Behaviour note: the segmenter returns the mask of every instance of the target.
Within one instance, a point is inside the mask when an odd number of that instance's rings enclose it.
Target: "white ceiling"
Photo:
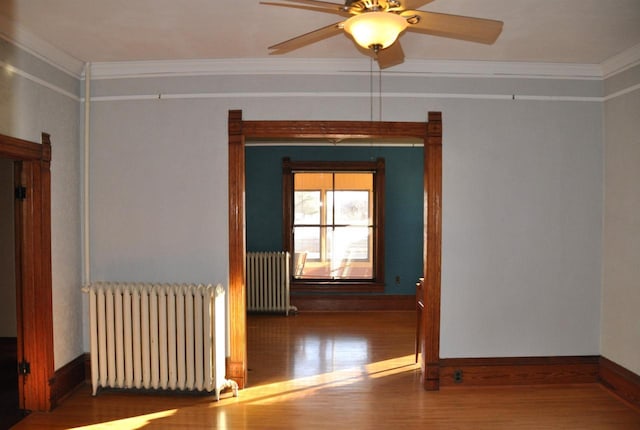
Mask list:
[[[28,40],[42,40],[82,62],[100,62],[154,60],[189,60],[243,58],[258,59],[268,57],[268,46],[340,20],[331,14],[262,5],[256,0],[0,0],[0,29],[6,37],[15,40],[26,33],[31,36]],[[420,9],[432,11],[503,20],[505,28],[496,43],[491,46],[412,33],[403,34],[401,39],[407,60],[466,60],[590,64],[598,64],[626,50],[640,46],[640,0],[436,0]],[[342,34],[286,54],[285,58],[362,58],[351,39]]]

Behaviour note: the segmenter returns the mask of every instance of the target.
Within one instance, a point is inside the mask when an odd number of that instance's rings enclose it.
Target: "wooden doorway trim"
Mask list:
[[[246,294],[244,282],[245,276],[245,139],[281,138],[286,139],[415,138],[424,141],[424,245],[423,272],[425,281],[425,310],[422,314],[421,324],[422,368],[422,384],[426,390],[439,390],[440,289],[441,251],[442,158],[442,121],[440,112],[429,112],[427,122],[314,121],[243,121],[241,110],[231,110],[228,118],[229,208],[229,287],[230,353],[227,363],[227,377],[236,381],[243,388],[246,383]]]
[[[29,362],[30,373],[19,377],[20,408],[35,411],[47,411],[51,409],[51,384],[54,373],[51,260],[51,206],[50,179],[51,144],[49,135],[43,132],[41,144],[6,136],[0,134],[0,158],[14,159],[15,185],[24,189],[24,198],[15,200],[16,270],[16,284],[18,340],[18,362]]]

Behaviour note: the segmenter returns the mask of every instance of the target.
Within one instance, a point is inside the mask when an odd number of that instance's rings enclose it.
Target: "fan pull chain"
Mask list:
[[[373,60],[371,57],[370,62],[370,72],[369,76],[370,104],[370,122],[373,122]]]
[[[373,68],[373,64],[374,60],[372,58],[370,61],[369,87],[370,93],[370,121],[373,122],[374,118],[374,87]],[[382,99],[382,71],[379,67],[378,72],[378,89],[377,93],[378,105],[378,121],[382,122],[382,114],[383,110]]]
[[[380,68],[378,70],[378,89],[379,109],[379,121],[382,122],[382,72]]]

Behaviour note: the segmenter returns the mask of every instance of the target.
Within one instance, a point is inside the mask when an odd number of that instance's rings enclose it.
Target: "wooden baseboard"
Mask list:
[[[56,371],[54,376],[50,382],[51,388],[51,407],[54,408],[59,405],[61,401],[73,392],[76,388],[84,383],[86,379],[86,364],[89,354],[82,354]]]
[[[635,408],[640,408],[640,375],[634,373],[604,357],[600,357],[599,376],[603,385],[611,390],[620,397],[632,404]]]
[[[640,376],[604,357],[596,356],[571,356],[567,357],[524,357],[502,358],[457,358],[441,359],[438,368],[440,386],[480,386],[573,383],[601,383],[617,395],[635,407],[640,409]],[[80,385],[90,378],[90,353],[85,353],[55,372],[55,376],[52,382],[52,397],[51,402],[54,408]],[[244,373],[240,367],[232,365],[232,377],[244,387]],[[439,389],[435,385],[432,389]]]
[[[567,383],[594,383],[599,382],[599,356],[572,356],[570,357],[525,357],[503,358],[453,358],[440,360],[440,386],[482,386]]]
[[[367,295],[329,295],[311,294],[305,295],[291,294],[291,305],[296,306],[299,311],[400,311],[415,311],[416,305],[415,295],[381,295],[377,294]]]

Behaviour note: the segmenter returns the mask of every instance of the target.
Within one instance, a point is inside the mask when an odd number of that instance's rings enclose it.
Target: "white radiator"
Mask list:
[[[287,316],[290,311],[298,310],[290,304],[290,254],[286,252],[248,252],[246,266],[247,306],[247,311],[270,312],[284,312]]]
[[[94,284],[83,290],[89,294],[91,351],[91,375],[93,396],[100,387],[146,389],[205,391],[215,393],[218,400],[221,390],[228,387],[233,389],[233,394],[237,397],[237,384],[233,381],[225,379],[226,334],[225,289],[220,285],[118,283],[103,282]]]

